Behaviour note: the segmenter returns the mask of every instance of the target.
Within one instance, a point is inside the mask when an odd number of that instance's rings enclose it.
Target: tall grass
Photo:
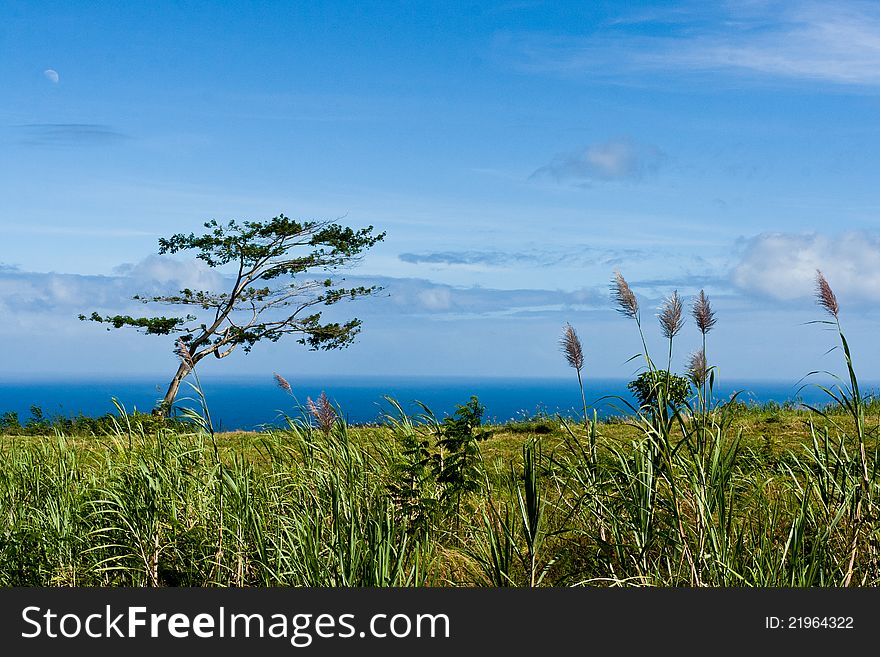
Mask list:
[[[219,464],[208,435],[167,430],[134,438],[130,450],[126,433],[84,442],[59,435],[3,440],[0,458],[0,585],[176,586],[391,586],[430,585],[549,586],[570,585],[665,586],[808,586],[877,585],[877,563],[869,541],[877,535],[874,435],[868,430],[869,496],[863,497],[861,458],[856,438],[813,415],[803,447],[771,458],[739,440],[739,433],[710,418],[710,447],[702,452],[689,446],[696,419],[682,417],[668,455],[658,455],[658,439],[646,419],[627,444],[608,435],[619,426],[595,422],[597,449],[594,459],[586,435],[575,427],[539,434],[506,433],[504,427],[489,428],[498,435],[480,442],[479,483],[457,496],[446,495],[434,467],[442,424],[427,415],[410,416],[400,411],[380,427],[354,429],[340,422],[328,434],[306,420],[294,419],[286,430],[260,434],[246,450],[225,439],[218,444]],[[519,454],[501,445],[520,440]]]

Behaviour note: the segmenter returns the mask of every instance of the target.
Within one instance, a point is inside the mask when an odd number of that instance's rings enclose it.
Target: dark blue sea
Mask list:
[[[576,378],[562,379],[411,377],[345,377],[290,379],[293,395],[279,388],[272,377],[202,380],[203,390],[216,428],[220,430],[251,430],[284,423],[284,415],[295,417],[303,413],[298,405],[325,392],[350,423],[369,423],[381,420],[383,412],[392,411],[386,396],[394,398],[411,414],[423,412],[415,401],[423,403],[439,418],[454,413],[457,404],[464,404],[475,394],[486,408],[485,419],[496,421],[532,418],[546,414],[580,415],[582,406]],[[111,399],[116,398],[127,411],[150,411],[164,392],[166,380],[118,379],[17,381],[0,379],[0,413],[14,411],[23,424],[31,415],[31,406],[38,406],[45,417],[86,415],[97,416],[116,411]],[[830,401],[827,394],[813,386],[791,381],[750,383],[741,381],[731,381],[715,387],[715,399],[726,400],[736,391],[741,401],[752,403],[798,401],[820,406]],[[587,380],[587,404],[601,416],[620,415],[629,412],[623,400],[633,402],[624,380]],[[197,408],[196,393],[184,382],[177,403]]]

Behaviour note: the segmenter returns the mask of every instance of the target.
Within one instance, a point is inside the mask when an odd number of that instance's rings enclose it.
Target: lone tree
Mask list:
[[[228,266],[231,284],[226,292],[184,289],[174,296],[133,296],[136,301],[187,307],[191,312],[183,317],[134,317],[127,315],[103,316],[96,312],[78,319],[110,324],[113,328],[132,327],[146,334],[178,336],[175,349],[181,362],[157,411],[164,416],[174,402],[181,382],[197,363],[209,355],[222,360],[240,346],[247,354],[257,342],[264,340],[274,342],[287,335],[300,335],[298,342],[314,350],[329,350],[348,346],[359,331],[361,323],[356,317],[344,323],[322,322],[322,311],[315,308],[376,293],[378,286],[339,288],[332,278],[316,277],[308,272],[332,272],[357,260],[361,253],[383,239],[386,233],[374,234],[372,226],[357,230],[327,221],[296,221],[280,215],[270,220],[220,223],[213,219],[203,225],[208,231],[201,235],[179,234],[159,239],[159,255],[195,250],[197,258],[213,268]]]

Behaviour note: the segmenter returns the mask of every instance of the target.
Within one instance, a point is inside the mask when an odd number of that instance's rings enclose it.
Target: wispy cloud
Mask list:
[[[85,123],[34,123],[14,126],[21,136],[21,144],[36,146],[49,146],[68,147],[92,145],[108,145],[118,143],[125,140],[127,136],[106,125]]]
[[[629,281],[633,287],[651,296],[658,298],[666,295],[672,290],[677,290],[685,294],[692,294],[701,289],[710,290],[714,293],[728,294],[731,290],[730,276],[714,273],[694,273],[684,272],[675,277],[661,278],[634,278]],[[713,267],[707,267],[710,271]]]
[[[616,266],[628,259],[644,258],[647,254],[644,250],[627,248],[613,249],[602,249],[581,245],[566,249],[535,249],[509,252],[501,251],[442,251],[418,253],[402,253],[397,257],[403,262],[419,265],[472,266],[502,268],[530,266],[543,268],[558,265],[585,265]]]
[[[744,242],[741,259],[732,271],[731,278],[734,284],[743,291],[779,300],[807,299],[814,294],[816,269],[821,269],[836,292],[843,298],[874,301],[880,300],[880,235],[859,231],[853,231],[834,236],[816,234],[764,233]]]
[[[517,259],[515,255],[498,251],[444,251],[445,252],[409,253],[402,253],[397,257],[403,262],[414,264],[474,265],[500,266],[508,264],[512,260]]]
[[[556,312],[564,310],[583,310],[607,307],[608,301],[604,286],[591,288],[587,287],[571,291],[542,289],[503,289],[474,286],[453,286],[416,278],[371,277],[369,281],[383,286],[383,298],[363,307],[365,311],[383,314],[424,315],[453,318],[481,317],[540,312]],[[352,279],[354,283],[368,280]]]
[[[640,144],[626,138],[620,138],[589,145],[577,152],[557,155],[550,163],[536,170],[531,177],[549,176],[559,181],[568,181],[584,184],[600,181],[608,181],[639,180],[646,174],[657,170],[666,156],[660,149],[650,144]]]
[[[629,73],[706,71],[711,72],[744,72],[781,78],[821,81],[838,84],[873,86],[880,84],[880,4],[864,2],[752,2],[721,5],[710,16],[705,6],[676,11],[673,29],[667,29],[668,36],[657,36],[642,28],[651,23],[662,23],[670,27],[667,14],[637,16],[628,21],[625,16],[585,37],[522,33],[501,35],[495,44],[500,56],[519,69],[535,72],[550,72],[563,75],[618,76]]]
[[[742,23],[723,33],[681,40],[660,57],[668,64],[685,68],[716,70],[748,70],[768,75],[817,80],[846,84],[873,85],[880,83],[880,6],[868,3],[811,3],[767,6],[771,9],[745,17]],[[777,24],[768,24],[768,19],[773,19]]]

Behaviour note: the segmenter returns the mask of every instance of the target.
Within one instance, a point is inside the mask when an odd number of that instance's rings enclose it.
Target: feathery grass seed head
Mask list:
[[[699,294],[694,301],[692,309],[692,314],[701,333],[705,336],[712,328],[716,322],[716,318],[708,299],[705,294],[704,290],[700,290]]]
[[[821,271],[817,269],[816,276],[816,294],[817,302],[829,313],[837,319],[839,312],[839,305],[836,296]]]
[[[639,310],[637,298],[619,271],[616,271],[611,286],[613,299],[618,304],[618,311],[630,318],[636,318]]]
[[[274,378],[278,386],[287,392],[292,394],[292,388],[288,381],[278,373],[274,373]]]
[[[182,338],[178,338],[175,344],[174,352],[183,363],[188,366],[190,370],[194,368],[195,364],[190,351],[186,343]]]
[[[570,324],[566,323],[560,343],[560,346],[566,358],[569,365],[578,371],[582,370],[584,363],[584,358],[582,346],[575,330]]]
[[[676,290],[664,301],[659,318],[663,333],[666,338],[671,340],[678,334],[683,326],[683,316],[681,299]]]
[[[307,407],[310,414],[314,417],[317,422],[319,427],[325,434],[329,434],[333,426],[337,419],[337,414],[325,392],[322,392],[316,401],[307,397]]]
[[[697,387],[701,387],[706,381],[708,370],[705,352],[701,349],[690,356],[688,370],[688,374],[690,379]]]

